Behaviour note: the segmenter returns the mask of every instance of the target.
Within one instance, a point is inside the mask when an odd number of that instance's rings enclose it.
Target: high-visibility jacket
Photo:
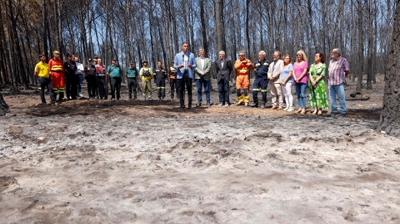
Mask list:
[[[177,70],[173,67],[171,65],[169,72],[169,78],[172,79],[176,79],[177,75]]]
[[[152,79],[154,74],[151,68],[147,67],[142,67],[139,72],[139,74],[141,78],[142,81],[146,80],[150,80]]]
[[[247,59],[240,60],[240,59],[235,62],[234,66],[236,70],[236,74],[237,76],[244,75],[248,75],[250,70],[253,69],[254,69],[254,67],[251,61]],[[247,63],[250,63],[250,65],[247,65]]]
[[[63,73],[64,71],[63,62],[62,60],[58,58],[59,59],[52,58],[49,62],[50,71],[52,72]]]
[[[254,66],[255,74],[255,78],[268,78],[269,61],[266,59],[262,60],[264,61],[257,61]]]
[[[155,71],[155,79],[159,80],[161,79],[165,79],[167,78],[167,74],[166,70],[162,69],[164,68],[159,69],[161,68],[157,68]]]

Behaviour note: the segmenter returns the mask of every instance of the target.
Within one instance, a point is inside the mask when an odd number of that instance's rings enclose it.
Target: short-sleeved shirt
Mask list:
[[[127,77],[130,78],[136,78],[138,76],[138,72],[136,68],[137,67],[132,68],[128,67],[125,72]]]
[[[284,82],[290,73],[292,70],[293,72],[293,66],[294,65],[290,64],[285,68],[283,67],[281,70],[281,78],[282,82]],[[293,81],[293,77],[291,76],[288,80],[287,82],[290,83],[294,82]]]
[[[348,61],[344,58],[342,57],[340,57],[336,60],[332,59],[330,62],[328,70],[329,72],[329,79],[328,81],[329,85],[339,85],[345,82],[346,81],[345,72],[345,71],[349,71],[349,65]]]
[[[120,67],[118,66],[110,65],[109,67],[108,65],[107,72],[109,73],[110,77],[121,77],[122,71]]]
[[[49,78],[50,74],[50,68],[48,64],[44,62],[40,62],[36,64],[35,69],[35,73],[38,73],[38,77],[47,78]]]
[[[299,64],[296,61],[293,65],[293,75],[297,78],[299,78],[301,76],[305,69],[308,69],[308,63],[307,61],[303,61],[303,62]],[[304,77],[298,81],[300,82],[294,82],[297,83],[302,83],[307,84],[308,82],[308,76],[306,72],[306,75],[302,76]]]

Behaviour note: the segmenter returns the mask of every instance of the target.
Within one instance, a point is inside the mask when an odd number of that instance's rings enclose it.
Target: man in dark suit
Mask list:
[[[229,86],[230,76],[233,69],[233,68],[232,64],[230,60],[225,59],[225,52],[220,50],[219,55],[219,60],[216,61],[215,64],[217,76],[218,85],[219,99],[220,102],[218,106],[221,107],[225,104],[225,107],[229,107]]]

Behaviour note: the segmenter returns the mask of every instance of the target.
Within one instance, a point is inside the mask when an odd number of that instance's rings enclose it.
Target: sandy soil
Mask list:
[[[348,101],[349,112],[347,117],[302,116],[284,112],[232,106],[228,108],[204,107],[187,110],[178,110],[176,101],[115,101],[81,100],[64,102],[58,106],[37,106],[39,96],[28,90],[17,96],[3,93],[15,116],[0,117],[0,223],[348,223],[400,223],[400,139],[375,131],[382,103],[382,76],[378,80],[373,90],[363,92],[372,98],[368,101]],[[354,88],[355,82],[347,86],[348,95]],[[212,92],[214,102],[218,93]],[[123,95],[128,96],[124,87]]]

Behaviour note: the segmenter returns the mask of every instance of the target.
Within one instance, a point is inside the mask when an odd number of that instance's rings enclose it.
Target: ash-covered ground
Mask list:
[[[242,107],[219,108],[214,105],[210,109],[203,107],[186,110],[178,109],[177,101],[128,101],[125,87],[123,101],[82,100],[67,101],[58,106],[37,106],[39,96],[28,90],[19,95],[4,94],[15,116],[0,117],[0,223],[348,223],[400,223],[400,139],[375,131],[382,105],[382,93],[378,92],[383,84],[379,82],[372,91],[365,92],[371,99],[367,101],[348,101],[349,112],[347,117],[324,117]],[[346,87],[348,95],[356,84],[351,84]],[[217,100],[217,92],[212,92],[213,102]]]

